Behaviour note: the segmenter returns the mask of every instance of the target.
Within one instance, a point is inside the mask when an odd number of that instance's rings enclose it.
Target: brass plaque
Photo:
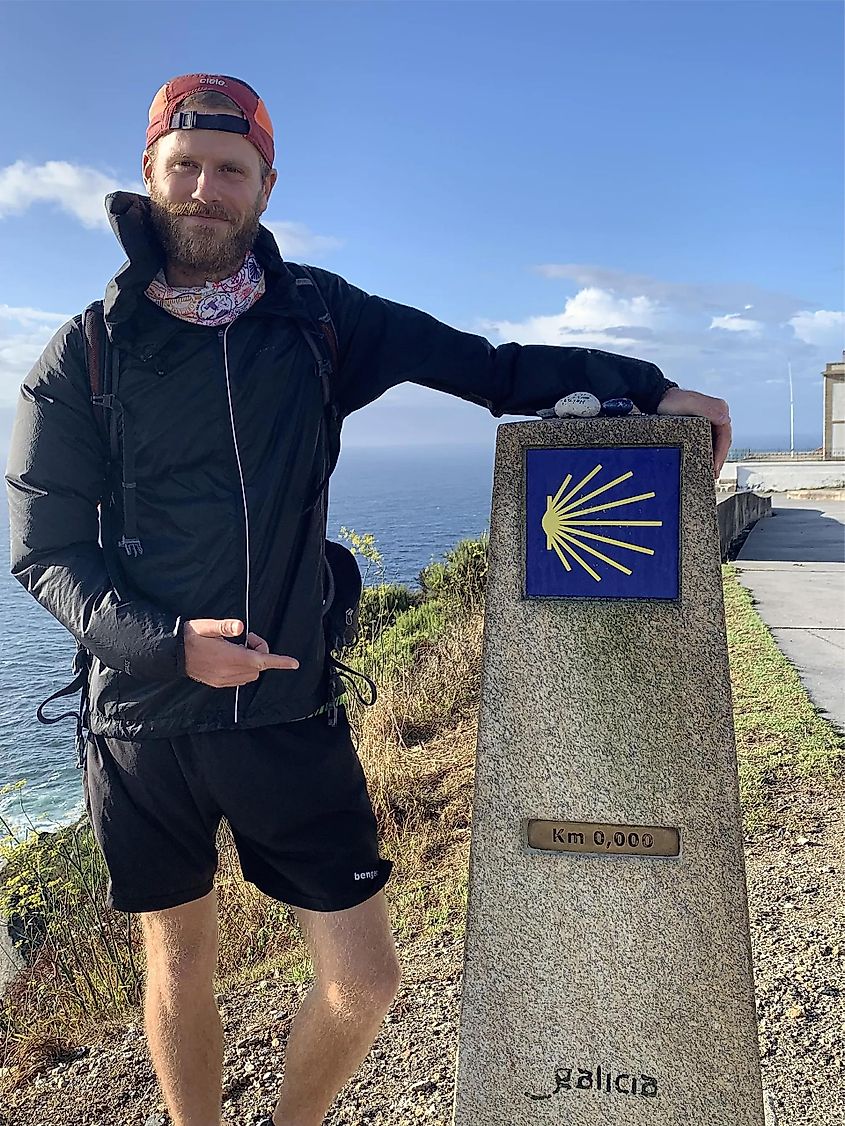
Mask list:
[[[528,846],[534,849],[575,853],[596,853],[600,854],[675,857],[680,855],[680,834],[678,828],[651,826],[616,825],[597,823],[569,822],[541,820],[529,820],[527,826]]]

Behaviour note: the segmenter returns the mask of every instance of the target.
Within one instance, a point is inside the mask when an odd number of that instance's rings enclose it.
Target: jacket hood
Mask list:
[[[144,292],[164,263],[164,252],[152,223],[149,196],[118,190],[106,196],[105,205],[110,225],[128,258],[108,284],[104,299],[105,319],[110,328],[131,318],[144,296]],[[260,225],[253,251],[267,276],[267,292],[260,302],[263,311],[307,318],[307,311],[297,291],[295,279],[287,269],[274,237],[266,227]]]

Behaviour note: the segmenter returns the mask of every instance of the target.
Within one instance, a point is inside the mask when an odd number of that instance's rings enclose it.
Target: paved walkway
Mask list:
[[[813,701],[841,730],[845,730],[845,501],[792,500],[773,496],[773,516],[759,521],[749,535],[735,563],[742,583],[753,593],[759,611],[786,657],[794,664]]]

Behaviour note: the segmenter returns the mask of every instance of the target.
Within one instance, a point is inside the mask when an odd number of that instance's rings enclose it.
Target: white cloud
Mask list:
[[[845,346],[845,312],[825,310],[811,311],[803,310],[790,318],[789,322],[798,338],[806,343],[824,348],[831,354],[831,361],[836,359]]]
[[[21,213],[38,204],[48,204],[58,207],[91,229],[109,228],[104,206],[104,197],[110,192],[120,189],[139,190],[139,185],[128,185],[118,177],[95,169],[62,161],[49,161],[40,165],[19,161],[0,169],[0,219]]]
[[[522,322],[500,321],[483,323],[480,327],[484,330],[495,332],[502,340],[511,339],[524,343],[558,345],[610,345],[617,350],[624,341],[632,342],[649,334],[661,323],[662,310],[659,304],[646,296],[620,297],[613,292],[589,286],[567,300],[561,313],[531,317]]]
[[[273,233],[283,257],[293,260],[312,258],[319,258],[343,245],[343,241],[335,237],[315,234],[304,224],[291,221],[268,221],[263,224]]]
[[[743,317],[739,314],[728,314],[726,315],[712,318],[710,326],[711,329],[721,329],[736,332],[742,332],[761,333],[763,326],[760,322]]]
[[[602,290],[595,286],[582,290],[566,302],[562,326],[565,330],[576,331],[600,330],[622,326],[633,326],[650,327],[657,324],[660,310],[656,302],[646,296],[636,296],[632,298],[618,297],[615,293]]]
[[[722,315],[724,308],[754,309],[758,321],[784,321],[802,309],[810,307],[812,303],[808,298],[765,289],[750,283],[701,283],[666,281],[643,274],[635,274],[613,268],[580,263],[543,264],[533,268],[535,272],[549,279],[564,279],[574,282],[580,287],[596,286],[624,296],[647,296],[676,311],[685,311],[698,315],[704,312],[714,316]]]
[[[70,319],[68,315],[49,312],[32,308],[20,307],[14,307],[0,303],[0,321],[15,321],[27,326],[33,325],[40,326],[47,326],[52,325],[55,329]]]

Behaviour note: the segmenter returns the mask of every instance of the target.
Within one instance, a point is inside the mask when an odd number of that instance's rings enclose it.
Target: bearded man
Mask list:
[[[274,1126],[320,1126],[336,1094],[364,1059],[398,988],[399,969],[383,891],[392,866],[378,854],[375,820],[343,707],[332,724],[327,717],[324,566],[325,401],[301,324],[310,318],[302,297],[303,269],[283,262],[271,233],[259,223],[275,185],[273,130],[265,105],[249,85],[226,75],[184,75],[164,85],[151,104],[142,169],[149,197],[119,192],[107,198],[109,220],[129,259],[107,287],[103,312],[115,390],[108,402],[123,475],[107,483],[110,448],[92,404],[80,316],[58,331],[22,386],[8,466],[13,574],[72,634],[89,657],[83,771],[86,807],[109,872],[108,905],[141,915],[147,960],[144,1020],[152,1061],[174,1126],[220,1126],[223,1035],[212,986],[217,954],[216,831],[224,815],[230,824],[245,879],[295,911],[314,963],[315,981],[291,1027]],[[589,349],[491,344],[418,311],[363,292],[329,271],[310,272],[328,308],[337,340],[332,402],[339,421],[406,379],[456,395],[499,414],[531,414],[573,391],[631,398],[643,412],[704,415],[712,421],[717,473],[731,443],[726,403],[676,387],[650,363]]]

